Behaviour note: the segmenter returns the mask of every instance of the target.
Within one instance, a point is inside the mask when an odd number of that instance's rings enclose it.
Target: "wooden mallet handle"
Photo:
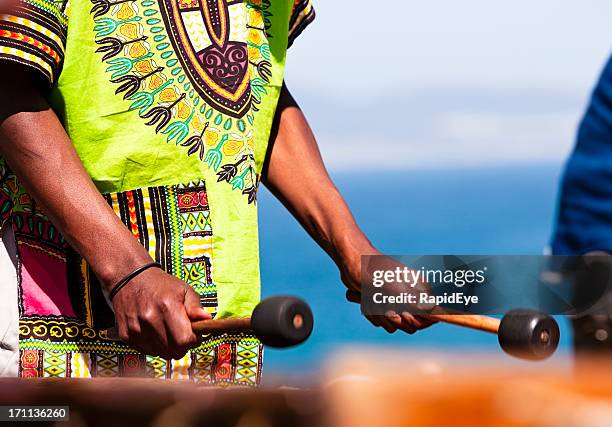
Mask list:
[[[441,309],[436,308],[429,313],[420,316],[436,321],[470,328],[496,334],[499,330],[500,320],[495,318],[481,315],[451,314]],[[192,322],[192,330],[199,333],[251,332],[251,317],[244,317],[242,318],[235,318],[211,319]],[[115,328],[104,331],[109,339],[118,339]]]
[[[244,318],[225,318],[216,320],[211,319],[192,322],[192,331],[199,333],[215,333],[238,332],[251,332],[251,317],[246,317]],[[115,327],[104,330],[101,331],[101,335],[106,339],[116,341],[120,340],[116,329]]]
[[[439,307],[436,307],[427,314],[422,316],[430,319],[441,322],[465,327],[487,332],[497,334],[499,329],[500,323],[499,319],[487,316],[479,315],[455,314],[451,314]]]
[[[194,332],[205,333],[221,333],[235,331],[251,331],[251,317],[244,317],[242,318],[226,318],[214,320],[215,319],[204,320],[192,322],[192,328]]]

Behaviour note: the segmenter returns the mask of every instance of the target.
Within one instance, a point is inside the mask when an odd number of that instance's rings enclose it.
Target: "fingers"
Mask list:
[[[142,349],[145,353],[162,357],[167,359],[172,358],[169,350],[168,341],[168,332],[162,317],[158,311],[152,307],[139,314],[138,323],[141,332],[131,340],[130,344],[134,343],[137,348]]]
[[[133,310],[116,310],[116,325],[118,335],[121,341],[142,352],[149,353],[156,348],[155,345],[158,341],[155,337],[147,337],[143,336],[143,329],[141,326],[137,312],[134,308]],[[145,331],[149,331],[149,328],[145,328]]]
[[[188,316],[184,306],[180,307],[175,307],[174,311],[165,313],[164,318],[165,326],[168,331],[168,351],[172,359],[180,359],[186,354],[188,350],[198,345],[198,339],[191,326],[191,322]]]
[[[397,329],[385,316],[373,315],[367,315],[365,316],[374,326],[378,327],[381,327],[387,331],[389,333],[394,333]]]
[[[350,289],[346,291],[346,299],[350,302],[359,304],[361,301],[361,294],[358,292]]]
[[[196,347],[200,344],[199,339],[192,330],[189,318],[182,303],[173,304],[167,302],[161,303],[156,311],[150,310],[145,312],[137,317],[125,319],[117,324],[120,339],[136,349],[144,353],[169,359],[180,359],[192,348]]]
[[[401,315],[394,312],[388,312],[385,316],[396,328],[405,332],[409,334],[413,334],[420,328],[415,324],[413,316],[408,313],[402,313]]]
[[[185,296],[185,300],[184,304],[187,316],[192,322],[200,320],[207,320],[212,318],[212,315],[201,306],[200,298],[199,295],[190,288],[186,288]]]
[[[426,328],[436,322],[427,318],[406,312],[399,314],[392,312],[388,312],[384,316],[378,315],[366,315],[366,318],[375,326],[384,328],[389,333],[393,333],[399,330],[409,334],[413,334],[418,330]]]
[[[182,296],[179,301],[171,298],[161,303],[160,308],[168,335],[168,351],[172,359],[180,359],[191,349],[200,345],[202,337],[194,333],[191,324],[192,321],[212,319],[212,315],[202,308],[200,301],[199,295],[188,286],[184,285],[180,291]]]
[[[407,312],[403,312],[400,314],[393,312],[388,312],[385,317],[394,327],[409,334],[413,334],[417,331],[428,327],[437,322],[432,319]]]
[[[388,318],[384,316],[376,315],[366,315],[365,317],[375,326],[384,328],[388,333],[394,333],[398,329],[398,325]],[[362,303],[361,302],[361,294],[358,292],[350,289],[346,291],[346,299],[350,302],[358,304]]]
[[[150,293],[137,295],[126,292],[116,298],[114,306],[116,316],[117,330],[120,339],[139,351],[168,359],[181,359],[189,349],[199,346],[201,337],[196,336],[191,327],[191,320],[208,319],[212,317],[200,305],[199,298],[195,292],[185,284],[169,276],[163,276],[154,290]]]
[[[119,337],[121,340],[135,349],[147,354],[160,356],[166,358],[170,358],[167,350],[167,343],[165,327],[162,329],[153,322],[142,320],[137,317],[130,318],[123,316],[121,320],[117,319],[117,329]]]
[[[126,319],[126,316],[122,315],[119,317],[118,313],[116,319],[116,324],[117,332],[119,337],[123,342],[128,343],[130,339],[130,336],[128,326]]]
[[[395,333],[398,329],[398,327],[396,323],[395,323],[390,319],[385,316],[380,316],[379,322],[380,326],[384,328],[388,333]]]
[[[426,317],[412,314],[408,312],[404,312],[400,314],[390,311],[383,316],[379,315],[370,315],[366,316],[371,323],[378,327],[382,327],[389,333],[393,333],[400,330],[409,334],[413,334],[418,330],[425,328],[436,322]],[[359,304],[361,301],[361,293],[351,290],[346,290],[346,299],[350,302]]]
[[[414,315],[414,318],[418,320],[421,324],[421,328],[426,328],[436,323],[438,323],[438,321],[433,319],[426,316]]]
[[[184,303],[186,313],[190,321],[193,322],[201,320],[208,320],[213,318],[212,314],[207,311],[201,305],[200,296],[190,288],[187,287],[185,297],[185,305]],[[200,346],[203,340],[202,334],[196,332],[196,343],[191,347],[194,348]]]

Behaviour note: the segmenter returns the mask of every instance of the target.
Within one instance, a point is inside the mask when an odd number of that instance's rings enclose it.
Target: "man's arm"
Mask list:
[[[278,105],[269,147],[266,168],[263,173],[263,181],[270,190],[291,212],[316,242],[321,246],[337,265],[340,271],[342,280],[349,290],[347,296],[350,301],[359,303],[359,298],[362,255],[376,255],[381,254],[370,242],[358,226],[345,201],[333,183],[324,165],[314,136],[302,112],[284,84]],[[369,316],[371,322],[392,332],[399,328],[410,333],[432,323],[407,313],[384,316]],[[308,192],[304,192],[304,183],[308,183]]]
[[[67,240],[86,260],[107,291],[123,277],[140,266],[152,261],[146,250],[123,224],[99,193],[86,172],[70,140],[54,112],[48,108],[22,111],[11,111],[8,117],[0,123],[0,152],[28,191]],[[190,320],[210,318],[210,314],[201,308],[197,294],[185,283],[156,268],[147,270],[135,278],[117,294],[113,301],[119,336],[139,350],[169,358],[179,358],[198,341],[190,326]],[[21,96],[43,97],[29,79],[15,75]],[[3,77],[14,68],[1,63]],[[13,101],[0,95],[0,104],[5,105]],[[16,79],[3,78],[13,86]],[[45,99],[38,99],[32,104],[40,105]],[[8,92],[0,88],[0,94]]]

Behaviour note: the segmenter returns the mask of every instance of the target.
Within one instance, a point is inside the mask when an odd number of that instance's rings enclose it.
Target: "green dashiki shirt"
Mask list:
[[[249,315],[259,299],[259,269],[256,200],[258,180],[282,83],[286,49],[315,15],[307,0],[22,0],[12,14],[0,17],[0,59],[22,63],[40,72],[52,85],[51,105],[59,115],[89,175],[110,206],[152,256],[168,272],[190,284],[201,297],[203,305],[218,318]],[[143,376],[194,380],[218,384],[258,384],[261,374],[262,348],[256,337],[245,335],[211,336],[181,360],[167,360],[138,353],[127,345],[107,340],[99,332],[115,323],[97,280],[85,262],[69,247],[55,226],[50,223],[0,159],[0,212],[3,225],[13,227],[18,256],[19,310],[19,375],[23,377],[88,377]]]

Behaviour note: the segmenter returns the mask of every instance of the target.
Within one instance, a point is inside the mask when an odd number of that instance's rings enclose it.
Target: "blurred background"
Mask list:
[[[492,2],[484,0],[442,1],[392,0],[381,2],[335,0],[314,2],[318,16],[289,50],[285,81],[307,116],[317,136],[325,162],[363,229],[378,248],[387,254],[542,254],[549,242],[554,223],[557,188],[563,165],[572,147],[577,126],[597,78],[612,49],[612,2],[601,0],[555,0]],[[472,351],[498,351],[496,336],[440,325],[410,336],[398,332],[392,335],[362,319],[358,306],[345,302],[344,289],[334,265],[272,196],[262,189],[259,198],[263,296],[286,293],[299,295],[310,303],[315,315],[315,330],[309,342],[292,350],[266,350],[266,373],[301,377],[317,372],[328,357],[343,347],[385,346],[410,350],[431,350],[451,355]],[[561,318],[563,336],[557,360],[569,354],[571,329]]]

